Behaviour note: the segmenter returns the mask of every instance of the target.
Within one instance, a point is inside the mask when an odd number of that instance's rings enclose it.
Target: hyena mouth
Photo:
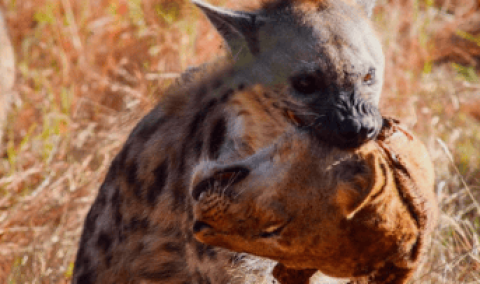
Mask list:
[[[285,116],[292,124],[301,129],[311,132],[311,134],[319,140],[331,145],[345,149],[357,148],[371,140],[375,140],[382,128],[382,120],[380,114],[376,115],[367,116],[359,118],[345,118],[334,115],[321,117],[316,119],[309,119],[290,110],[285,110]]]
[[[375,140],[380,132],[381,128],[381,122],[376,123],[376,119],[372,118],[371,127],[367,129],[360,126],[360,123],[355,120],[344,121],[340,123],[338,123],[327,121],[323,123],[320,123],[311,130],[314,136],[330,145],[344,149],[358,148],[370,140]]]

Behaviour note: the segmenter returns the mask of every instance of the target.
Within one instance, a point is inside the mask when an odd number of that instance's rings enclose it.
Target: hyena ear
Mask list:
[[[338,168],[340,171],[336,178],[339,182],[336,188],[336,192],[334,196],[334,202],[338,207],[343,215],[348,219],[352,218],[371,201],[371,197],[377,193],[384,184],[383,180],[385,179],[383,169],[380,165],[379,159],[372,154],[371,154],[362,159],[350,161],[346,161],[344,165]]]
[[[356,0],[357,4],[361,6],[364,10],[369,18],[371,17],[373,10],[376,4],[376,0]]]
[[[258,29],[265,21],[261,16],[253,12],[236,11],[215,7],[200,0],[191,0],[196,6],[200,8],[227,43],[234,59],[255,55],[259,52],[257,33]]]

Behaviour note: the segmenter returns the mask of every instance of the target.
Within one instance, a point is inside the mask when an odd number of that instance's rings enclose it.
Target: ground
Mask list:
[[[0,0],[0,6],[4,8],[17,58],[17,81],[14,88],[13,109],[9,116],[5,141],[6,151],[0,155],[0,283],[67,283],[71,276],[76,249],[84,218],[111,161],[134,125],[161,97],[162,91],[184,69],[212,59],[222,53],[220,40],[201,13],[189,1],[153,0],[109,0],[87,1],[61,0]],[[379,0],[373,18],[383,42],[386,59],[386,80],[381,104],[383,113],[400,118],[425,142],[435,163],[437,177],[436,190],[441,210],[440,221],[427,260],[418,272],[413,283],[476,283],[480,278],[480,2],[473,0]],[[212,4],[239,8],[247,2],[254,7],[258,1],[210,0]],[[260,283],[262,268],[270,264],[251,261],[252,283]],[[322,279],[317,283],[333,283]]]

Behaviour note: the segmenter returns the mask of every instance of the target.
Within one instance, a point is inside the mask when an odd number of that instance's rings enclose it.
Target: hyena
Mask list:
[[[234,254],[227,250],[202,244],[193,237],[193,200],[188,191],[194,167],[202,161],[232,162],[246,157],[271,144],[283,133],[293,127],[310,132],[320,140],[346,148],[354,148],[377,136],[382,126],[382,119],[377,108],[383,79],[384,59],[380,43],[369,20],[374,4],[374,0],[269,0],[256,11],[235,11],[218,8],[196,0],[194,2],[206,15],[225,40],[231,52],[231,61],[206,72],[195,72],[188,81],[181,81],[174,90],[170,90],[156,107],[139,122],[114,160],[86,218],[74,268],[73,283],[232,283],[236,281],[229,271]]]

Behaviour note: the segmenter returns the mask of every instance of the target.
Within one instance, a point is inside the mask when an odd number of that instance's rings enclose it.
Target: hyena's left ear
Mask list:
[[[371,17],[372,13],[376,3],[376,0],[356,0],[357,4],[362,7],[369,18]]]
[[[215,7],[200,0],[191,0],[196,6],[200,8],[227,43],[232,55],[235,59],[247,56],[256,55],[259,51],[257,35],[258,28],[264,23],[265,19],[253,12],[236,11]]]

